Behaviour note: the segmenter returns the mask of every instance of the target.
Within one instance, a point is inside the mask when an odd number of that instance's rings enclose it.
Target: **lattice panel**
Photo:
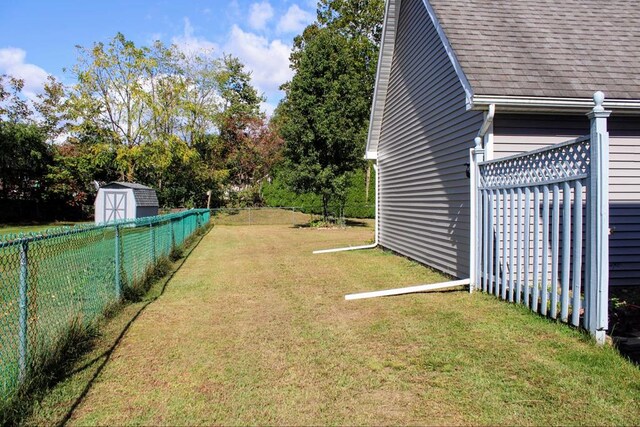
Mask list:
[[[480,178],[479,183],[481,189],[505,189],[528,186],[534,186],[580,179],[587,177],[590,160],[590,140],[587,136],[523,154],[495,160],[479,163]]]

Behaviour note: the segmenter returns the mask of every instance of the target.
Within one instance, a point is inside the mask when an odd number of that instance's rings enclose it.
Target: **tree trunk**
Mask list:
[[[329,218],[328,217],[328,208],[329,198],[327,195],[323,195],[322,197],[323,205],[323,218],[325,222],[328,222]]]

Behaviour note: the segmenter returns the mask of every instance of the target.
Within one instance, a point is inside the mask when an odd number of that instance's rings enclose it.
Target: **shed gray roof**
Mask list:
[[[137,183],[117,182],[112,182],[103,186],[102,188],[124,188],[133,189],[134,197],[136,201],[136,205],[140,207],[158,207],[159,203],[157,198],[156,191],[152,188]]]
[[[636,0],[538,0],[534,1],[512,0],[429,0],[475,95],[588,98],[597,90],[602,90],[609,99],[640,99],[640,2]]]

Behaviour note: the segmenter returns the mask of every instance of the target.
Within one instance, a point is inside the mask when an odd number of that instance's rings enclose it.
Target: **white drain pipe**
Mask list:
[[[386,296],[400,295],[405,294],[446,289],[468,285],[470,284],[470,279],[461,279],[463,280],[458,280],[433,284],[418,285],[409,287],[400,288],[376,291],[352,294],[345,295],[345,300],[351,300],[371,298]]]
[[[368,245],[345,247],[340,248],[319,250],[313,251],[313,254],[318,254],[339,252],[346,251],[369,249],[375,248],[378,246],[379,228],[378,220],[379,214],[379,173],[377,164],[373,164],[376,175],[375,196],[374,230],[374,243]]]

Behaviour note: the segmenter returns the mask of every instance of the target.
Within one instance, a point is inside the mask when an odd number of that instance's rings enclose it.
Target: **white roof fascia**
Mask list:
[[[480,110],[487,110],[492,103],[501,108],[500,111],[523,112],[529,111],[562,112],[582,112],[594,107],[594,103],[592,98],[577,98],[543,97],[505,96],[475,95],[472,99],[473,109]],[[628,99],[605,99],[603,106],[608,109],[619,111],[637,112],[640,108],[640,100]]]
[[[382,37],[377,66],[373,98],[370,116],[368,135],[366,147],[365,159],[369,159],[373,160],[377,159],[378,144],[382,125],[382,121],[388,86],[390,77],[391,65],[395,43],[395,37],[397,26],[397,16],[399,12],[401,0],[387,0],[385,7],[385,17],[383,23]],[[383,67],[384,63],[388,64]]]
[[[463,70],[447,37],[438,19],[436,14],[429,1],[430,0],[423,0],[425,7],[441,41],[461,83],[465,92],[467,110],[470,110],[473,106],[473,90]]]

